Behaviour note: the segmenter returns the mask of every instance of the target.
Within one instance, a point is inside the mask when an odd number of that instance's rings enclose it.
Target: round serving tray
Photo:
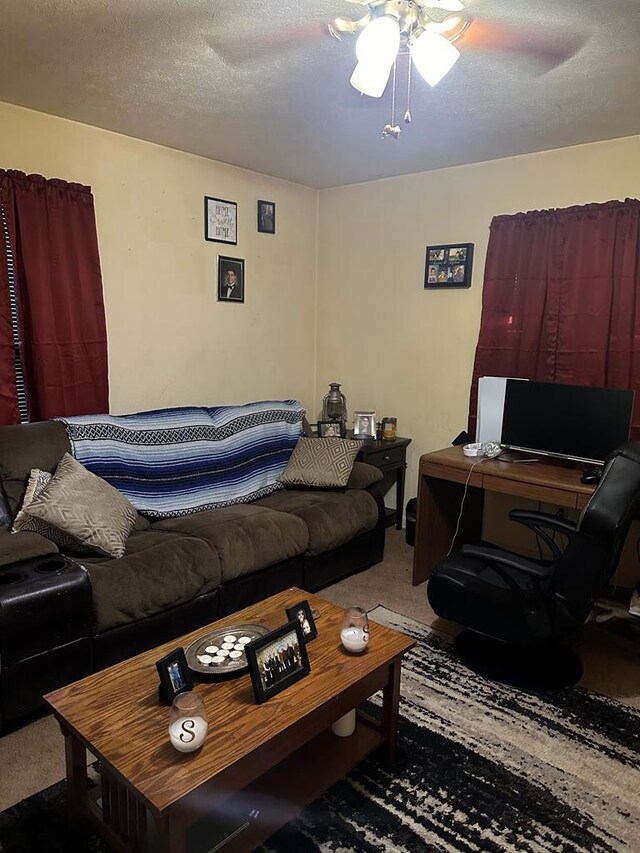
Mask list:
[[[198,674],[211,676],[220,675],[240,674],[248,668],[247,658],[244,649],[248,643],[267,634],[270,630],[263,626],[255,624],[230,625],[204,635],[193,642],[186,650],[186,660],[191,671]]]

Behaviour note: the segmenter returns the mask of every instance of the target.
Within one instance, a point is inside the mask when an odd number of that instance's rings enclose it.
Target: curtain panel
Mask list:
[[[108,369],[106,328],[93,196],[89,187],[11,170],[0,170],[0,196],[15,262],[16,291],[22,344],[22,354],[31,420],[108,411]],[[6,263],[0,263],[0,294],[2,317],[0,332],[0,399],[2,423],[17,422],[5,359],[7,272]]]
[[[636,391],[631,437],[640,439],[640,200],[629,200],[496,217],[491,224],[484,285],[481,324],[474,365],[470,398],[469,433],[475,435],[478,379],[485,374],[567,384],[630,389]]]

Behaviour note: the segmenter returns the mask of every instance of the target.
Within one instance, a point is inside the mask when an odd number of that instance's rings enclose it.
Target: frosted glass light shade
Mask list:
[[[411,47],[411,58],[422,76],[433,88],[445,76],[461,55],[457,48],[445,38],[427,30],[420,35]]]
[[[391,65],[383,64],[379,62],[369,62],[359,61],[356,66],[350,79],[351,85],[360,92],[370,97],[379,98],[383,96],[391,71]]]
[[[374,63],[389,66],[393,63],[398,51],[400,43],[400,30],[397,20],[389,16],[382,16],[375,19],[367,25],[359,36],[356,45],[356,54],[359,62]]]

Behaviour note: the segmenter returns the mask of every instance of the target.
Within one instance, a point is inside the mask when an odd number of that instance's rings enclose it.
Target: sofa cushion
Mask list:
[[[25,510],[28,516],[51,526],[52,531],[36,530],[56,542],[56,531],[61,531],[65,536],[70,536],[82,545],[107,556],[122,557],[125,551],[125,544],[137,518],[137,511],[124,496],[104,480],[89,471],[69,454],[65,454],[60,461],[51,480],[39,494],[33,498]],[[30,529],[30,520],[23,523],[23,529]],[[55,543],[64,548],[64,543]]]
[[[308,528],[300,518],[258,506],[254,503],[222,507],[178,518],[162,520],[152,524],[151,530],[162,530],[189,535],[206,541],[215,551],[219,558],[223,583],[244,575],[248,575],[274,564],[305,553],[309,540]]]
[[[24,533],[19,536],[13,535],[8,527],[0,527],[0,566],[7,566],[21,561],[51,554],[58,553],[58,549],[54,543],[37,533]]]
[[[302,486],[316,488],[335,488],[346,487],[356,457],[362,446],[359,441],[330,437],[321,439],[301,437],[298,441],[285,470],[278,480],[285,485]]]
[[[64,453],[71,450],[64,424],[54,421],[44,421],[27,424],[9,425],[0,427],[0,475],[13,517],[16,514],[21,503],[31,469],[36,467],[49,472],[53,472]]]
[[[367,463],[356,461],[353,466],[347,485],[347,489],[365,489],[379,482],[384,478],[384,474],[379,468]]]
[[[349,490],[345,492],[287,490],[278,492],[257,501],[253,506],[267,507],[278,512],[291,514],[303,520],[309,532],[309,543],[308,554],[313,555],[327,552],[342,545],[356,537],[375,528],[379,515],[377,503],[371,494],[363,490]]]
[[[221,575],[219,559],[204,541],[161,531],[133,531],[128,539],[125,555],[117,560],[100,557],[81,558],[88,571],[92,583],[95,630],[99,632],[163,612],[167,609],[187,602],[198,595],[219,588]]]

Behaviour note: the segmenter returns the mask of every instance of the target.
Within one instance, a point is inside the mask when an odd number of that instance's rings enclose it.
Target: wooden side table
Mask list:
[[[363,445],[357,456],[357,460],[370,464],[380,469],[385,475],[394,474],[396,482],[396,508],[387,508],[386,512],[387,518],[387,526],[391,526],[395,522],[396,529],[401,530],[402,524],[406,462],[406,450],[412,439],[404,437],[398,437],[394,440],[389,441],[368,439],[363,440]]]

